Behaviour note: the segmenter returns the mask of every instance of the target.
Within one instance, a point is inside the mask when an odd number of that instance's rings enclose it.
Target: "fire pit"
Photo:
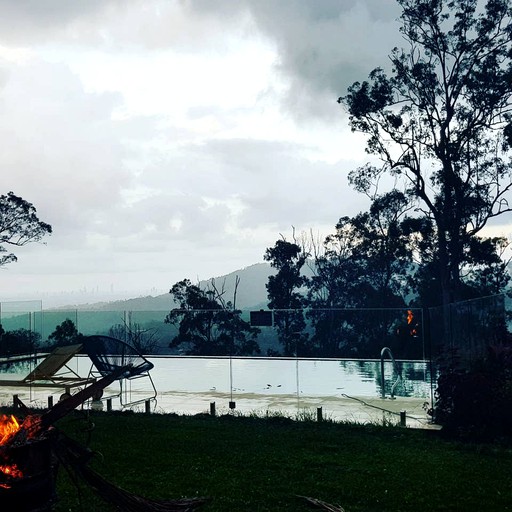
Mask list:
[[[134,512],[178,512],[192,511],[207,501],[201,498],[170,500],[152,500],[126,491],[107,481],[86,465],[93,453],[54,428],[54,423],[111,383],[126,371],[126,367],[122,367],[73,395],[59,402],[43,414],[33,414],[24,406],[26,417],[21,423],[14,415],[0,415],[0,501],[3,510],[8,509],[18,512],[50,512],[56,497],[55,489],[58,461],[81,477],[104,499],[114,505],[120,510]]]
[[[0,445],[2,449],[0,457],[0,503],[8,509],[24,512],[41,512],[50,510],[56,496],[55,489],[57,469],[58,465],[52,450],[54,430],[49,428],[42,437],[30,438],[27,431],[27,437],[21,442],[11,444],[13,438],[22,428],[15,417],[2,415],[0,419]]]
[[[0,415],[0,501],[2,505],[18,512],[37,512],[50,511],[56,496],[55,488],[57,471],[58,431],[53,424],[100,390],[107,386],[118,377],[118,371],[110,376],[102,379],[74,395],[58,403],[43,414],[33,414],[22,404],[25,417],[23,422],[13,415]]]

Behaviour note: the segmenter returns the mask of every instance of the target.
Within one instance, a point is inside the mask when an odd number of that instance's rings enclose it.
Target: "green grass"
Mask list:
[[[311,511],[310,505],[296,495],[308,496],[341,506],[348,512],[452,511],[457,510],[512,511],[512,449],[499,445],[464,445],[442,439],[438,433],[390,427],[362,426],[329,422],[299,421],[278,417],[265,418],[232,416],[215,417],[205,416],[150,415],[123,413],[95,413],[88,420],[94,424],[89,447],[100,454],[90,465],[106,479],[127,490],[152,498],[209,497],[211,501],[199,509],[204,512],[225,511]],[[62,468],[59,472],[57,512],[113,510],[91,495],[87,486],[81,485],[81,504],[75,485]],[[85,444],[89,422],[78,413],[61,420],[59,428]]]

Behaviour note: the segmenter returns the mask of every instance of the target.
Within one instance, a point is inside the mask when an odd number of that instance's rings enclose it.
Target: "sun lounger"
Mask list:
[[[18,387],[16,386],[28,387],[32,386],[37,387],[60,388],[68,390],[94,382],[95,379],[81,377],[72,369],[68,365],[69,361],[81,350],[82,344],[74,344],[55,348],[52,352],[45,357],[31,372],[21,380],[0,380],[0,386]],[[10,359],[9,363],[13,363]]]

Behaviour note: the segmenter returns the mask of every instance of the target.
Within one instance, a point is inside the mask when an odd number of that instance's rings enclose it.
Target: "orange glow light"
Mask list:
[[[20,430],[20,426],[16,418],[12,415],[9,416],[5,415],[0,415],[0,445],[6,444],[9,438],[13,435]]]
[[[8,443],[9,439],[18,432],[21,428],[15,416],[0,415],[0,445],[4,445]],[[2,473],[6,476],[12,478],[22,478],[23,474],[21,470],[14,464],[0,464],[0,473]],[[9,484],[3,483],[0,486],[4,488],[10,488]]]

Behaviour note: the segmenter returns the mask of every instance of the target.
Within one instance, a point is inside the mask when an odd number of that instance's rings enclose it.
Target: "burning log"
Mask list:
[[[51,505],[55,498],[55,485],[57,469],[57,462],[53,454],[56,431],[53,424],[92,396],[100,389],[106,387],[119,377],[125,369],[120,369],[111,375],[104,378],[65,400],[61,401],[43,415],[33,414],[18,400],[26,416],[21,424],[15,416],[0,415],[0,502],[11,509],[22,512],[50,510]]]
[[[18,512],[49,511],[56,495],[55,487],[57,464],[52,452],[52,448],[54,429],[49,429],[41,438],[30,438],[18,434],[24,430],[14,416],[1,415],[0,420],[1,453],[0,462],[0,502],[5,509],[15,510]],[[16,445],[11,441],[16,438]]]
[[[75,394],[59,402],[46,412],[40,415],[29,413],[21,423],[13,416],[0,415],[0,502],[19,512],[38,512],[49,511],[55,498],[55,485],[58,460],[84,479],[98,494],[124,512],[184,512],[194,510],[208,500],[203,498],[174,500],[153,500],[128,492],[107,481],[86,465],[92,455],[90,451],[61,433],[55,428],[54,423],[60,419],[113,382],[126,372],[127,367],[122,367]],[[30,411],[19,402],[26,414]]]
[[[297,496],[301,498],[314,508],[325,510],[331,512],[345,512],[345,510],[341,507],[330,504],[318,499],[304,496]]]
[[[0,415],[0,446],[5,444],[11,436],[12,436],[21,428],[16,418],[13,416]],[[0,480],[0,487],[6,488],[10,487],[8,483],[2,480],[20,478],[24,475],[17,465],[17,464],[9,461],[5,461],[0,461],[0,474],[2,477]]]
[[[60,401],[48,411],[42,415],[32,414],[28,414],[24,420],[20,425],[15,417],[11,415],[11,418],[3,417],[0,426],[0,462],[8,457],[8,452],[12,447],[24,445],[30,440],[44,438],[46,434],[56,421],[63,417],[104,388],[116,380],[126,369],[126,367],[118,369],[108,376],[103,378],[64,400]],[[29,410],[23,405],[25,412]],[[18,398],[18,403],[21,403]]]

